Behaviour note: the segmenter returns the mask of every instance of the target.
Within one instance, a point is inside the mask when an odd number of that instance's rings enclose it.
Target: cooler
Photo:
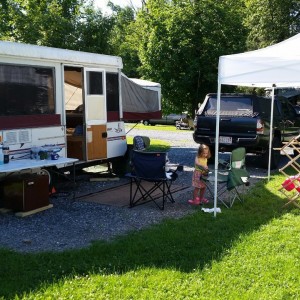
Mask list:
[[[0,183],[1,187],[1,206],[5,208],[11,209],[17,211],[25,211],[23,212],[34,210],[49,205],[49,179],[48,175],[28,174],[23,174],[25,175],[16,176],[6,179]]]

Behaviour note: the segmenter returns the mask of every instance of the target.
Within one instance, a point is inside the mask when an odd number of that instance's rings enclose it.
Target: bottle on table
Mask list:
[[[2,147],[3,159],[4,164],[9,163],[9,146],[8,146],[3,143]]]
[[[4,164],[4,156],[2,148],[3,146],[1,142],[0,145],[0,165]]]

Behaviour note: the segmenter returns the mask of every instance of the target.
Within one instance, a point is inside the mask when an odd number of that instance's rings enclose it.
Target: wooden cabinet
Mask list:
[[[107,157],[107,132],[106,125],[92,125],[87,127],[87,144],[88,156],[88,160],[98,159],[102,159]]]
[[[1,190],[1,206],[5,208],[11,209],[15,211],[21,211],[25,212],[37,209],[49,205],[49,179],[48,175],[29,174],[25,174],[21,176],[15,176],[8,179],[3,180],[0,184]]]
[[[67,153],[68,157],[76,158],[80,160],[84,160],[84,155],[85,151],[84,146],[84,140],[83,136],[78,136],[68,135],[67,138]]]

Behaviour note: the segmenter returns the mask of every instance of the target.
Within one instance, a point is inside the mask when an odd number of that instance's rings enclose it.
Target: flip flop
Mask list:
[[[209,203],[209,200],[205,198],[204,198],[200,200],[200,203],[206,204]]]
[[[201,203],[201,201],[197,201],[197,199],[195,200],[188,200],[188,203],[192,205],[200,205]]]

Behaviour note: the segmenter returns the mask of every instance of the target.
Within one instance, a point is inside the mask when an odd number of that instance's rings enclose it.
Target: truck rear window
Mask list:
[[[247,113],[252,113],[253,111],[252,99],[251,98],[243,97],[238,97],[240,98],[234,97],[228,97],[224,98],[221,98],[220,105],[220,111],[225,111]],[[208,101],[205,109],[206,113],[210,114],[210,113],[214,114],[214,113],[217,109],[217,98],[209,98],[209,101]]]

